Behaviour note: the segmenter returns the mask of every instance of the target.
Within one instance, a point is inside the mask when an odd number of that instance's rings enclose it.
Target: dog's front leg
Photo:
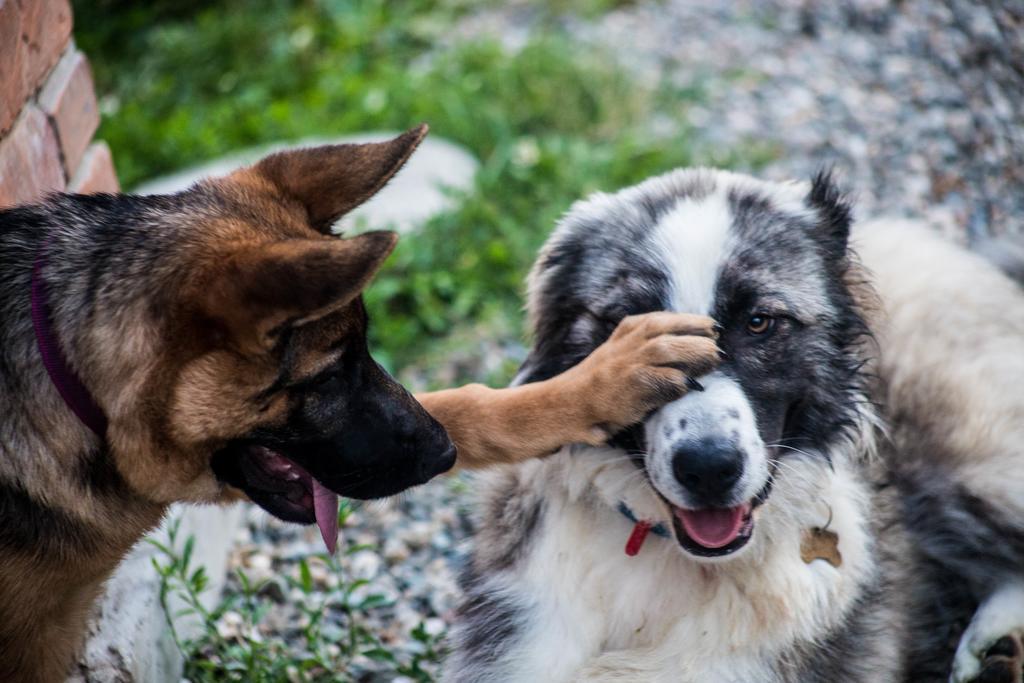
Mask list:
[[[570,443],[602,444],[615,432],[641,421],[649,412],[685,394],[693,377],[706,373],[718,363],[718,352],[713,320],[702,316],[661,312],[624,318],[608,340],[576,366],[551,379],[504,389],[493,389],[477,384],[415,396],[446,429],[458,450],[457,466],[474,468],[544,456]]]

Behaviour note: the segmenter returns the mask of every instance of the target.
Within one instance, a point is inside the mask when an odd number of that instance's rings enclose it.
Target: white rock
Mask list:
[[[426,619],[424,623],[424,629],[427,634],[433,637],[437,637],[446,631],[446,624],[442,619],[434,617]]]
[[[430,522],[424,521],[418,521],[410,524],[403,534],[403,538],[408,545],[413,548],[420,548],[429,544],[435,532],[435,525]]]
[[[246,563],[251,570],[261,573],[266,573],[270,571],[272,567],[272,560],[269,555],[261,553],[255,553],[250,555]]]
[[[385,559],[392,563],[398,563],[403,562],[409,558],[410,554],[409,549],[406,544],[396,537],[389,537],[384,541],[383,554]]]
[[[379,573],[382,562],[380,557],[374,552],[369,550],[364,550],[358,552],[352,556],[351,561],[350,570],[353,577],[357,579],[372,579]]]

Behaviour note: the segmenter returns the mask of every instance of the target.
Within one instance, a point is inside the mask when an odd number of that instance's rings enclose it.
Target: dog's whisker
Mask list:
[[[781,443],[774,444],[766,444],[765,448],[779,448],[784,449],[805,455],[809,457],[819,457],[821,456],[810,452],[791,446]]]

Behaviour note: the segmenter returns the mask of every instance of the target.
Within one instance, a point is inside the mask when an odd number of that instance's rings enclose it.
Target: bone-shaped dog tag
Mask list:
[[[804,532],[801,544],[801,559],[808,564],[817,559],[823,559],[837,569],[842,563],[842,557],[838,547],[838,535],[834,532],[814,526]]]

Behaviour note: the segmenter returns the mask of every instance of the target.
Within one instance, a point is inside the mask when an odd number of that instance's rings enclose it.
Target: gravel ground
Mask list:
[[[780,157],[762,173],[773,178],[806,177],[822,164],[833,164],[856,195],[861,215],[901,214],[924,217],[947,232],[966,232],[971,236],[1019,232],[1024,204],[1024,9],[1024,3],[919,0],[814,2],[793,0],[719,3],[712,0],[686,0],[638,7],[612,14],[584,32],[606,44],[621,45],[623,54],[642,70],[656,70],[681,84],[702,83],[708,97],[705,105],[687,112],[688,121],[710,142],[732,147],[753,139],[773,143]]]
[[[716,147],[733,148],[755,141],[772,145],[779,157],[759,173],[772,178],[806,177],[823,164],[833,164],[857,198],[861,215],[892,214],[922,216],[944,232],[968,238],[1019,231],[1024,210],[1024,33],[1024,3],[910,0],[842,2],[676,0],[632,5],[595,20],[565,20],[579,39],[614,46],[639,78],[669,78],[682,85],[698,85],[706,96],[704,103],[681,114],[711,157]],[[343,558],[350,575],[370,581],[365,590],[384,594],[394,606],[369,611],[368,625],[382,635],[390,648],[412,651],[419,647],[407,634],[423,619],[431,632],[442,632],[452,615],[459,548],[471,531],[463,480],[433,482],[391,502],[361,507],[343,532],[350,542],[374,546]],[[233,564],[257,576],[295,575],[297,559],[321,548],[315,531],[277,524],[254,510],[233,554]],[[537,12],[516,4],[468,19],[456,34],[493,33],[514,47],[526,37]],[[279,629],[294,628],[302,617],[285,601],[270,617]],[[651,123],[657,126],[679,125],[670,121]]]

